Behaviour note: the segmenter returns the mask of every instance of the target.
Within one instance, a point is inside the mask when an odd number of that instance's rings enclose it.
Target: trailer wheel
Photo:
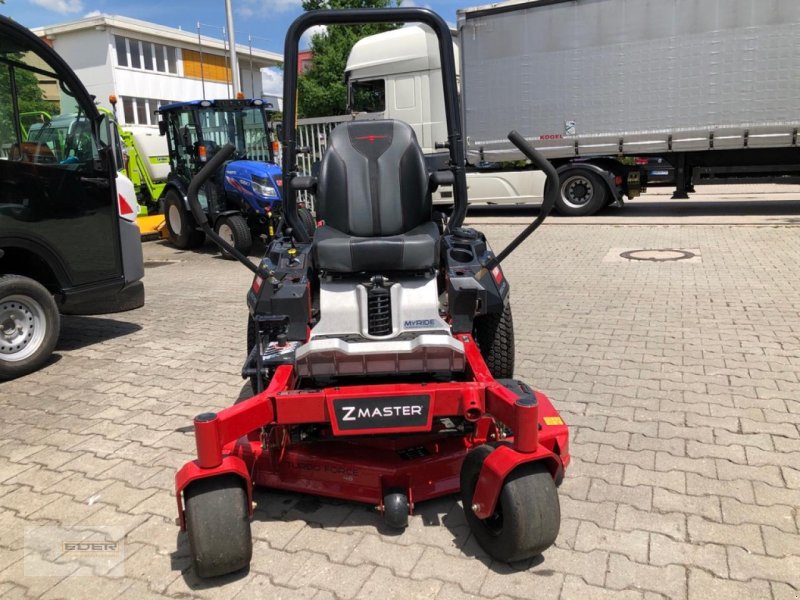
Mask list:
[[[309,237],[313,237],[314,232],[316,228],[316,222],[310,211],[306,208],[300,205],[297,209],[299,218],[305,230]]]
[[[555,207],[559,214],[566,216],[585,216],[593,214],[605,206],[608,193],[607,185],[597,174],[585,169],[567,169],[560,176],[560,192]]]
[[[513,378],[515,363],[515,344],[513,322],[510,304],[506,304],[501,313],[491,313],[475,318],[473,329],[474,336],[483,357],[493,377],[497,379]]]
[[[239,215],[229,215],[219,218],[215,226],[215,231],[227,242],[240,252],[246,255],[251,250],[253,242],[251,232],[245,219]],[[221,256],[230,260],[236,260],[230,253],[220,248]]]
[[[185,503],[185,519],[192,563],[197,575],[202,578],[215,577],[240,570],[248,566],[252,555],[252,544],[247,495],[241,479],[235,475],[223,475],[198,480],[190,484],[184,493]]]
[[[35,280],[19,275],[5,275],[0,277],[0,379],[11,379],[27,374],[43,366],[52,353],[58,339],[60,328],[60,315],[54,299],[48,290]]]
[[[553,544],[558,534],[560,526],[560,506],[555,484],[549,472],[543,463],[537,462],[523,464],[512,472],[503,484],[494,514],[486,519],[480,519],[473,513],[472,500],[482,465],[494,448],[487,445],[481,445],[472,450],[465,459],[461,471],[461,497],[466,518],[471,530],[481,547],[494,559],[506,562],[512,562],[537,556]]]
[[[194,219],[185,208],[181,199],[175,190],[170,190],[167,194],[164,203],[164,215],[170,242],[179,249],[191,249],[201,246],[205,239],[205,234],[201,231],[197,230]]]

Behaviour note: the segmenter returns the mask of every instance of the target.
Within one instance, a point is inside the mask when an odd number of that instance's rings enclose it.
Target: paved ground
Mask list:
[[[513,283],[518,346],[517,374],[551,395],[571,427],[573,463],[560,490],[563,519],[559,541],[538,560],[512,565],[494,563],[474,544],[454,497],[423,504],[403,535],[388,536],[369,507],[290,494],[258,491],[253,565],[248,573],[210,584],[199,582],[188,569],[187,541],[174,524],[173,474],[192,455],[191,416],[232,403],[244,390],[238,373],[244,353],[247,271],[210,254],[183,254],[158,243],[146,244],[148,305],[139,311],[102,318],[66,318],[56,360],[41,372],[0,386],[0,596],[6,598],[149,597],[392,598],[754,598],[797,599],[800,586],[800,279],[800,229],[791,225],[709,226],[555,225],[548,225],[507,262],[506,274]],[[116,526],[124,536],[124,577],[30,576],[46,568],[25,543],[25,533],[46,525]],[[642,248],[691,249],[700,259],[664,263],[616,260],[620,250]],[[484,227],[497,248],[507,241],[521,220]]]

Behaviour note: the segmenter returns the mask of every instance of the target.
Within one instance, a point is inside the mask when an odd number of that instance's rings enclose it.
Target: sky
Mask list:
[[[225,17],[225,0],[6,0],[0,6],[0,13],[30,28],[64,23],[100,13],[131,17],[171,27],[179,28],[196,32],[198,20],[203,35],[221,38]],[[252,38],[253,47],[282,54],[285,34],[291,22],[302,13],[301,0],[231,0],[234,12],[234,28],[237,43],[247,45]],[[456,21],[456,9],[484,4],[489,0],[470,1],[466,0],[403,0],[403,6],[424,6],[433,9],[453,25]],[[282,73],[280,69],[262,70],[263,88],[266,94],[280,95],[282,91]]]
[[[0,13],[10,17],[28,27],[34,27],[57,24],[78,19],[90,14],[101,13],[126,16],[195,32],[197,21],[201,23],[202,34],[221,38],[221,28],[225,23],[224,0],[5,0],[5,4],[0,4]],[[234,27],[238,44],[248,44],[248,35],[252,36],[253,46],[282,54],[285,33],[293,19],[301,13],[301,0],[232,0],[234,12]],[[456,8],[485,4],[487,0],[475,2],[452,0],[404,0],[403,6],[417,5],[430,7],[451,23],[455,23]]]

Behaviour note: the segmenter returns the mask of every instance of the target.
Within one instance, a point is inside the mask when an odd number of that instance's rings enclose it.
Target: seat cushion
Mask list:
[[[314,232],[313,247],[317,268],[338,273],[351,273],[365,271],[399,271],[428,269],[438,265],[439,232],[435,222],[426,222],[406,233],[394,236],[372,237],[358,237],[350,236],[327,225],[321,227]]]

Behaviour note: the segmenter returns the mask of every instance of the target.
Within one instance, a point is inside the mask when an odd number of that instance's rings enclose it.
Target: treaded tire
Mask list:
[[[219,218],[215,226],[215,231],[241,253],[247,255],[251,249],[253,244],[252,234],[246,220],[241,215],[230,215]],[[236,260],[235,257],[225,250],[220,248],[221,256],[230,260]]]
[[[0,276],[0,380],[16,378],[32,372],[43,366],[52,354],[58,339],[60,330],[60,314],[52,294],[43,286],[33,279],[19,275],[10,274]]]
[[[185,505],[185,518],[192,563],[196,574],[202,578],[216,577],[240,570],[248,566],[252,555],[252,543],[250,523],[247,504],[247,493],[240,478],[235,475],[222,475],[195,481],[184,491]]]
[[[555,209],[561,216],[587,216],[595,213],[606,206],[606,201],[609,191],[606,182],[595,172],[580,168],[575,168],[566,170],[559,174],[559,193],[555,205]],[[584,192],[575,199],[570,199],[569,187],[576,183]],[[586,191],[591,188],[591,192]]]
[[[164,215],[170,242],[179,249],[193,249],[198,247],[203,244],[205,237],[204,232],[197,230],[195,220],[185,208],[182,200],[175,190],[171,190],[165,195],[164,206]]]
[[[515,346],[513,320],[510,303],[506,303],[501,313],[486,314],[476,318],[474,322],[473,333],[482,355],[490,371],[495,379],[513,378],[515,363]]]
[[[307,208],[300,206],[297,209],[299,219],[307,233],[309,237],[313,237],[314,233],[316,229],[316,222],[311,213]]]
[[[475,448],[465,458],[461,471],[461,497],[466,518],[471,530],[481,547],[494,559],[505,562],[513,562],[537,556],[553,544],[557,537],[560,526],[560,506],[556,487],[551,475],[543,463],[537,462],[524,464],[515,469],[504,482],[499,496],[495,513],[492,517],[484,520],[478,518],[472,510],[472,499],[483,462],[494,449],[491,445],[483,445]]]

